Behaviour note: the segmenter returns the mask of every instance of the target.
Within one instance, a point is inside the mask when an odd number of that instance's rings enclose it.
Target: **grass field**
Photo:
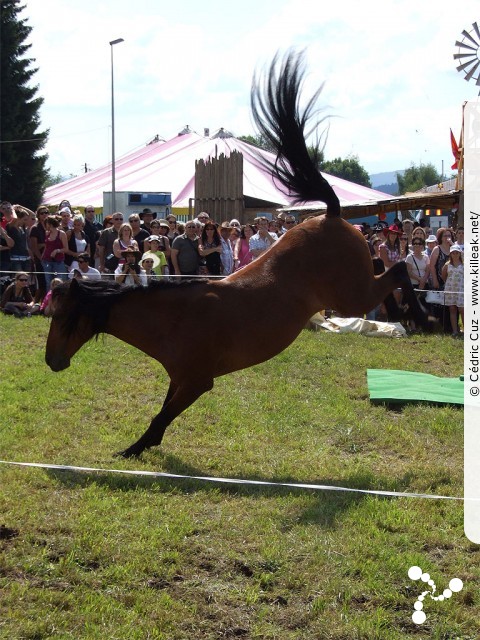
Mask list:
[[[183,640],[232,638],[293,640],[430,638],[447,640],[480,638],[480,549],[464,537],[462,501],[380,497],[358,493],[210,483],[191,479],[171,479],[24,468],[0,464],[0,639],[150,639]],[[111,336],[89,344],[76,355],[69,370],[54,374],[43,363],[48,320],[38,317],[22,320],[0,316],[1,355],[0,402],[0,459],[9,460],[282,482],[325,484],[352,488],[458,496],[463,494],[463,410],[450,406],[409,405],[393,408],[369,403],[366,368],[408,369],[452,377],[463,372],[463,344],[443,336],[417,336],[399,340],[307,332],[276,359],[218,380],[214,388],[168,428],[161,448],[151,449],[136,461],[113,458],[113,453],[129,445],[141,434],[162,403],[168,380],[159,364]],[[417,626],[411,619],[417,595],[427,587],[406,575],[413,564],[430,574],[441,594],[454,576],[465,583],[461,592],[442,602],[425,599],[426,623]]]

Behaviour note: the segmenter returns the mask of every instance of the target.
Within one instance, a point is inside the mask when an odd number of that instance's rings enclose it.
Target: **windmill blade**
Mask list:
[[[476,53],[478,46],[477,47],[473,47],[465,43],[460,41],[456,41],[455,44],[455,46],[462,47],[471,50],[471,51]]]
[[[468,61],[457,67],[457,71],[464,71],[471,65],[475,63],[475,59],[471,59],[473,60]]]
[[[465,80],[469,81],[473,76],[475,72],[478,68],[480,66],[480,62],[478,59],[474,67],[466,74],[465,79]]]
[[[472,43],[476,45],[477,49],[479,45],[479,43],[465,30],[463,30],[462,33],[465,37],[469,39]]]
[[[466,81],[475,80],[477,86],[480,86],[480,29],[477,22],[472,22],[472,31],[462,30],[462,41],[458,40],[455,43],[457,50],[453,57],[457,65],[456,70],[465,74],[464,78]]]
[[[465,57],[471,58],[475,58],[476,56],[475,54],[471,53],[464,53],[460,54],[454,54],[454,59],[467,58]]]

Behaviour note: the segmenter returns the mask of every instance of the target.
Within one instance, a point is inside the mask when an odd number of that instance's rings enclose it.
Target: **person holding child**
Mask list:
[[[119,264],[115,271],[115,279],[117,283],[128,285],[138,285],[147,286],[148,284],[146,275],[144,270],[138,263],[141,256],[140,252],[131,246],[121,252],[121,257],[125,260],[124,264]]]

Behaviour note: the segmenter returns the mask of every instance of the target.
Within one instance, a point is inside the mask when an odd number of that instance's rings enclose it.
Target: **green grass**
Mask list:
[[[387,498],[355,493],[235,485],[101,473],[88,474],[0,465],[0,523],[13,533],[0,539],[0,639],[163,639],[167,640],[235,638],[284,640],[335,639],[395,640],[400,638],[469,639],[478,637],[480,552],[463,534],[463,504],[457,501]],[[370,404],[366,383],[366,368],[410,369],[449,377],[462,373],[462,344],[444,336],[419,336],[398,340],[304,332],[289,349],[270,362],[219,379],[213,389],[168,427],[162,447],[149,450],[138,460],[113,459],[112,454],[134,442],[160,407],[168,382],[161,365],[111,337],[87,344],[74,358],[70,369],[54,375],[43,362],[48,321],[39,317],[21,321],[0,315],[2,358],[0,389],[0,459],[300,483],[462,496],[463,492],[463,410],[450,406],[409,405],[395,408]],[[443,603],[425,600],[426,622],[419,627],[412,622],[413,605],[422,588],[406,576],[411,564],[429,572],[441,593],[453,576],[463,579],[464,589]]]

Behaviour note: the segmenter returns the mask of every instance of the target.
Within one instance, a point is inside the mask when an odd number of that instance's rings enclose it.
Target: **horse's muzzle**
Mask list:
[[[64,370],[70,366],[70,358],[64,356],[56,357],[46,355],[45,358],[46,363],[54,372],[58,372]]]

